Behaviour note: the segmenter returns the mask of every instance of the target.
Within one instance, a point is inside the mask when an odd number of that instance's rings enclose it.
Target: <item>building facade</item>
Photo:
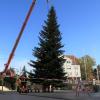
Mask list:
[[[70,55],[66,55],[65,57],[64,55],[65,62],[63,66],[64,70],[64,71],[66,74],[64,75],[68,78],[67,79],[79,80],[80,79],[81,81],[81,74],[80,65],[78,63],[78,59],[74,56]]]

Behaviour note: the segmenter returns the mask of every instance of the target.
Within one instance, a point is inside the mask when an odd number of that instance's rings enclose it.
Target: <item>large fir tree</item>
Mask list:
[[[34,69],[34,77],[36,78],[53,79],[63,79],[65,74],[64,74],[62,66],[63,62],[64,62],[63,57],[63,52],[62,48],[63,46],[61,42],[62,38],[61,36],[61,32],[59,30],[59,25],[57,24],[57,20],[56,13],[53,6],[52,8],[51,6],[51,8],[48,15],[47,21],[45,21],[45,25],[43,27],[43,31],[42,29],[40,33],[39,34],[39,42],[38,47],[35,47],[33,51],[33,56],[34,56],[38,59],[35,61],[31,60],[30,63],[30,64]]]

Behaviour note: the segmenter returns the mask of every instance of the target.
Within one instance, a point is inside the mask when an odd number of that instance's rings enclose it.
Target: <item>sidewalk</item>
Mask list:
[[[8,87],[3,86],[3,91],[12,91],[7,88]],[[0,86],[0,91],[2,91],[2,86]]]

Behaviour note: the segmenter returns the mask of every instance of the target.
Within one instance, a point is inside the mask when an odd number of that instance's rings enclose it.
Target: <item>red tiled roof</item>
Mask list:
[[[70,58],[72,61],[73,66],[74,65],[78,65],[79,63],[78,58],[73,55],[66,55],[66,57]]]

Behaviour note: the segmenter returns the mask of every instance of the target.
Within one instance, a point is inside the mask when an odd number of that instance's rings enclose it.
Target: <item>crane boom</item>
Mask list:
[[[33,0],[29,10],[23,24],[20,31],[18,36],[16,40],[10,55],[6,64],[5,63],[5,68],[3,72],[3,73],[7,73],[6,72],[9,66],[14,55],[15,51],[17,47],[21,37],[26,26],[29,18],[34,7],[36,2],[36,0]]]

